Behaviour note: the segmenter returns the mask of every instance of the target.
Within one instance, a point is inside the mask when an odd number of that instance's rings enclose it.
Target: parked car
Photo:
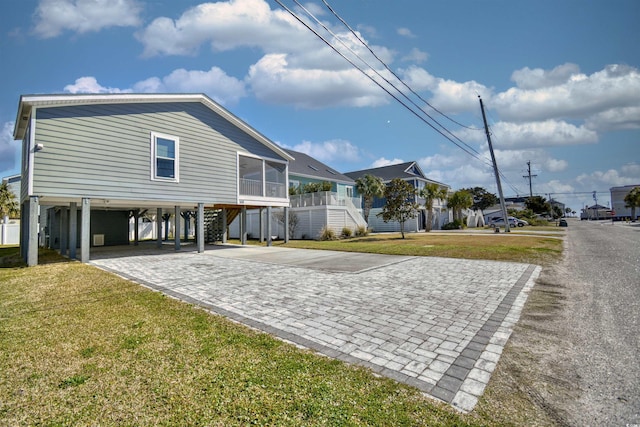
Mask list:
[[[564,219],[560,219],[559,224],[560,227],[567,227],[568,225],[567,221]]]
[[[510,216],[508,219],[510,227],[522,227],[530,224],[526,221]],[[489,222],[489,226],[492,228],[503,226],[505,225],[504,219],[501,217],[492,217]]]

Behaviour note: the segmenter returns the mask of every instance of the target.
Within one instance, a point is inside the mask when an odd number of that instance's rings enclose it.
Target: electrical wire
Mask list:
[[[341,52],[324,37],[284,4],[283,4],[281,0],[275,0],[280,6],[321,40],[350,64],[383,90],[394,99],[402,105],[419,119],[469,155],[483,162],[479,155],[462,146],[437,128],[395,95],[387,88],[361,68],[345,55]],[[390,84],[394,89],[400,93],[403,93],[398,88],[391,84]],[[317,18],[313,17],[319,23],[328,31],[329,31]],[[305,8],[295,0],[294,0],[298,6]],[[427,114],[425,111],[418,107],[423,114]]]
[[[350,47],[336,34],[316,17],[297,0],[293,1],[312,18],[315,22],[321,26],[373,72],[401,95],[409,102],[422,112],[447,133],[464,145],[476,154],[481,155],[476,149],[465,142],[439,122],[414,101],[403,91],[396,86],[384,76],[374,67]],[[388,67],[386,63],[379,58],[373,51],[349,26],[346,22],[342,21],[351,32],[388,71],[411,92],[432,108],[439,112],[403,81],[395,72]],[[340,20],[340,17],[336,15]]]
[[[385,68],[388,71],[406,88],[428,106],[441,115],[457,125],[467,129],[480,131],[484,129],[467,126],[457,121],[441,111],[431,104],[415,91],[401,78],[383,61],[347,22],[338,14],[326,0],[321,0],[327,8],[351,33]]]

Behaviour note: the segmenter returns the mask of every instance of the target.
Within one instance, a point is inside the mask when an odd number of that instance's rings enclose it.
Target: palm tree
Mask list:
[[[464,190],[458,190],[449,197],[447,201],[448,207],[452,209],[454,214],[454,220],[458,219],[462,221],[461,214],[463,209],[467,209],[473,205],[473,199],[470,193]]]
[[[355,180],[356,189],[363,199],[363,216],[368,225],[368,217],[373,204],[374,199],[377,197],[383,197],[385,187],[381,178],[369,174],[365,174]]]
[[[427,232],[431,231],[432,227],[433,217],[433,204],[436,199],[445,199],[447,195],[447,190],[437,184],[433,183],[428,183],[420,192],[419,196],[425,199],[425,207],[427,211],[427,222],[425,226],[425,231]]]
[[[634,187],[624,198],[626,208],[631,208],[631,216],[632,222],[636,220],[635,208],[640,206],[640,187]]]
[[[9,183],[5,182],[0,185],[0,220],[4,220],[5,217],[10,216],[18,216],[18,206],[15,194],[8,188],[8,184]]]

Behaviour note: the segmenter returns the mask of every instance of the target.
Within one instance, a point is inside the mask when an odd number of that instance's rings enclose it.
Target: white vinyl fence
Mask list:
[[[0,225],[0,245],[14,245],[19,244],[20,226],[19,220],[4,220]]]

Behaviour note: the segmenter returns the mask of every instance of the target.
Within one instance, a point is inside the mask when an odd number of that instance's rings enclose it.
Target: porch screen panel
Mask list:
[[[265,161],[265,176],[267,197],[285,198],[287,193],[286,184],[286,165],[282,163],[270,161]]]
[[[263,160],[245,156],[239,156],[239,175],[240,187],[239,191],[241,195],[260,196],[264,196],[263,191],[264,187],[263,182]]]

